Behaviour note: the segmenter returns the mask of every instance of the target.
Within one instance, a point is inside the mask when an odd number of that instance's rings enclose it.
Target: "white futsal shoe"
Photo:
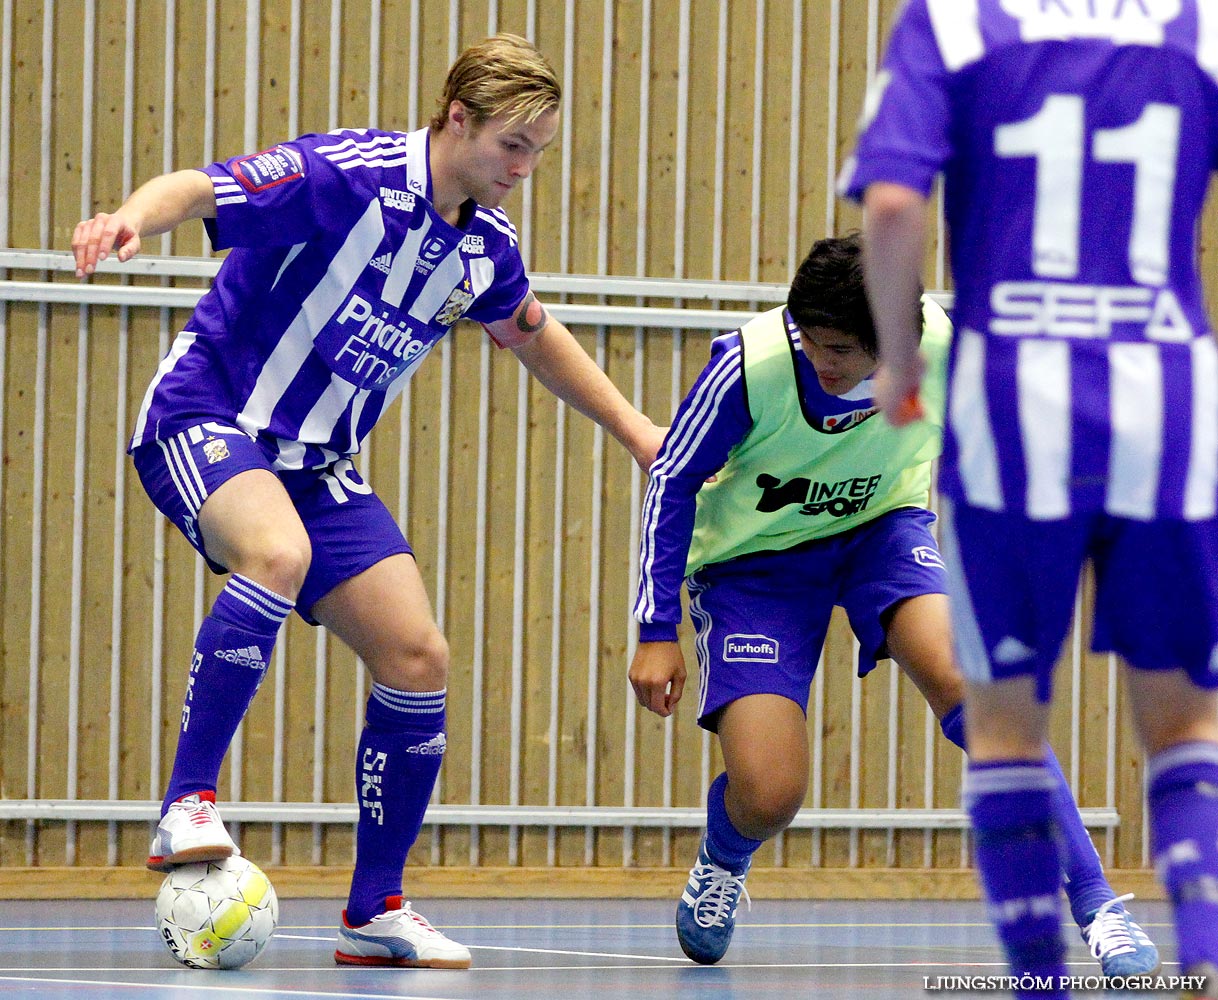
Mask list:
[[[386,899],[387,911],[374,917],[368,923],[355,927],[348,924],[345,909],[338,935],[338,947],[335,953],[336,963],[346,965],[385,966],[464,970],[470,968],[472,961],[469,949],[448,938],[412,909],[410,903],[395,895]]]
[[[146,867],[155,872],[168,872],[176,866],[191,863],[222,860],[241,853],[227,832],[214,804],[214,793],[205,791],[185,796],[172,804],[160,822],[151,845]]]

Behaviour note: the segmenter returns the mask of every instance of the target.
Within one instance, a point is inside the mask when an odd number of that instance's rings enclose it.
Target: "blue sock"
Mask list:
[[[1098,855],[1082,821],[1077,806],[1058,762],[1050,747],[1046,747],[1045,763],[1056,781],[1055,792],[1056,817],[1065,878],[1065,888],[1073,918],[1081,928],[1096,909],[1116,896],[1105,877]],[[963,705],[957,705],[939,721],[944,737],[966,752]]]
[[[440,769],[445,749],[445,690],[433,692],[403,692],[376,683],[369,698],[356,763],[356,787],[359,810],[355,867],[346,915],[351,926],[363,925],[385,909],[385,899],[402,895],[402,878],[407,855],[419,832]]]
[[[1084,825],[1076,803],[1059,763],[1051,749],[1046,747],[1045,765],[1054,779],[1055,817],[1065,883],[1064,887],[1069,902],[1072,918],[1081,927],[1088,923],[1091,916],[1102,905],[1116,897],[1105,877],[1099,856]],[[1117,904],[1116,910],[1124,911],[1123,905]]]
[[[1186,973],[1202,962],[1218,964],[1218,783],[1218,745],[1206,742],[1180,744],[1153,756],[1149,762],[1149,800],[1151,841],[1156,869],[1173,905],[1181,971]]]
[[[969,763],[965,795],[976,836],[976,862],[989,913],[1003,946],[1013,975],[1042,978],[1065,976],[1065,946],[1060,934],[1060,907],[1061,871],[1055,834],[1054,780],[1050,770],[1038,761]],[[1018,990],[1015,996],[1066,997],[1065,990],[1024,994]]]
[[[727,813],[724,796],[728,783],[728,777],[725,771],[713,781],[708,791],[707,810],[706,850],[712,861],[738,875],[747,870],[752,856],[763,842],[743,835],[734,827]]]
[[[295,603],[244,577],[233,574],[216,599],[196,638],[173,770],[162,807],[162,816],[172,802],[196,791],[215,791],[221,764],[247,708],[264,677],[280,627]]]

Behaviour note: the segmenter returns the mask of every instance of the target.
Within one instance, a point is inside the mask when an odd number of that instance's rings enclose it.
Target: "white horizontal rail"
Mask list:
[[[428,808],[425,822],[434,825],[553,826],[616,828],[702,828],[705,824],[705,808],[466,805],[437,805]],[[796,829],[965,829],[970,824],[967,813],[953,809],[802,809],[789,826]],[[88,821],[127,822],[154,821],[159,817],[161,802],[152,800],[46,800],[0,800],[0,820]],[[229,822],[261,822],[327,824],[354,824],[359,817],[355,804],[309,803],[225,802],[221,810]],[[1114,809],[1092,808],[1079,810],[1086,827],[1110,829],[1120,825],[1119,815]]]
[[[617,296],[776,303],[786,300],[787,285],[771,283],[743,283],[718,281],[530,273],[530,283],[535,291]],[[114,275],[208,278],[214,277],[222,261],[218,258],[180,257],[142,255],[122,264],[112,257],[98,264],[97,273]],[[74,273],[75,266],[70,253],[23,249],[0,249],[0,269]]]
[[[109,305],[178,308],[194,308],[206,289],[83,283],[0,281],[0,301],[18,301],[42,303],[69,303],[81,305]],[[699,310],[674,308],[547,303],[548,311],[563,323],[680,329],[730,330],[738,328],[756,316],[755,311]]]
[[[540,294],[593,294],[606,297],[679,299],[685,301],[752,302],[768,306],[786,301],[787,286],[780,284],[723,282],[625,277],[536,274],[530,275],[531,287]],[[205,288],[128,285],[94,281],[62,282],[11,280],[0,282],[0,301],[172,308],[193,308],[205,292]],[[561,303],[547,303],[550,312],[564,323],[674,329],[732,330],[741,326],[755,316],[755,310],[698,309],[657,306]],[[213,258],[138,257],[122,265],[112,258],[100,264],[99,274],[199,279],[214,277],[221,262]],[[0,270],[70,272],[75,268],[71,255],[65,253],[13,249],[0,251]],[[951,294],[933,291],[932,297],[947,309],[951,303]]]

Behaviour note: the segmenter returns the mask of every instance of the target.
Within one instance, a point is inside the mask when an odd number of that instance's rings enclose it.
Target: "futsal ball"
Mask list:
[[[203,969],[235,969],[246,965],[260,953],[270,939],[278,920],[278,903],[275,891],[266,875],[253,863],[239,855],[221,861],[189,864],[174,868],[165,878],[158,893],[155,906],[158,931],[175,959],[187,967]]]

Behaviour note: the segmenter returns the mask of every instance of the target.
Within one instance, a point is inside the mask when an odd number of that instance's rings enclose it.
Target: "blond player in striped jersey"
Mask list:
[[[512,224],[499,204],[535,169],[558,129],[560,90],[552,68],[530,42],[502,34],[466,50],[452,66],[431,124],[413,132],[355,129],[302,137],[250,155],[155,178],[136,191],[120,209],[79,223],[73,241],[78,276],[90,275],[109,254],[128,261],[147,238],[202,217],[216,249],[232,247],[211,287],[156,372],[139,413],[130,446],[134,464],[154,504],[178,526],[216,572],[232,574],[199,631],[191,664],[174,768],[148,863],[155,871],[237,852],[213,805],[221,760],[264,674],[281,624],[292,609],[341,638],[368,666],[373,682],[355,766],[359,813],[356,866],[334,953],[338,963],[468,968],[470,951],[434,929],[403,899],[402,868],[419,830],[443,758],[448,647],[434,619],[410,546],[384,505],[355,470],[351,456],[427,354],[461,316],[476,321],[551,391],[615,435],[645,469],[656,456],[663,432],[632,408],[570,334],[532,295]]]

